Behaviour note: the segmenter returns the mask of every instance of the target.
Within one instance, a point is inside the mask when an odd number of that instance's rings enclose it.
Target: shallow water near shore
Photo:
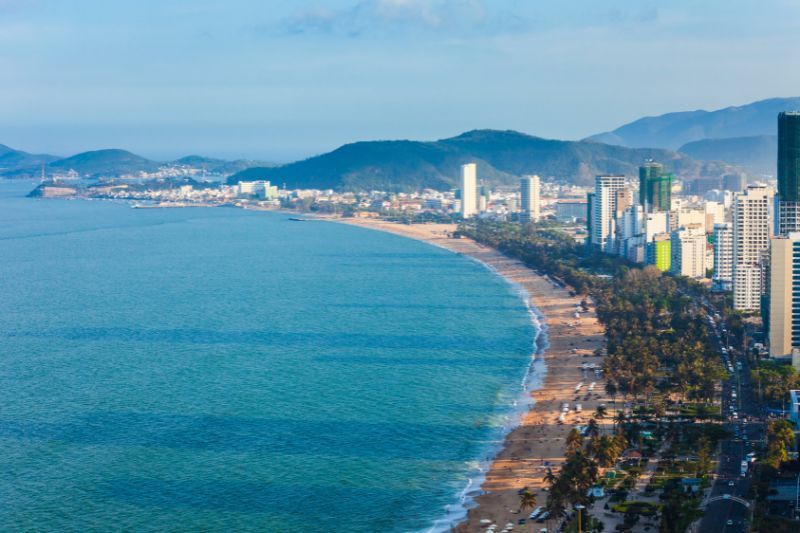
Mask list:
[[[0,529],[83,530],[250,530],[403,531],[426,530],[454,504],[517,411],[537,329],[516,290],[481,265],[447,251],[393,235],[326,222],[292,222],[284,215],[221,208],[135,210],[121,203],[24,199],[29,184],[0,183],[0,442]]]

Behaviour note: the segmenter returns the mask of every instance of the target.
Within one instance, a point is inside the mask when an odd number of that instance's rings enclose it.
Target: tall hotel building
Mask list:
[[[778,166],[777,231],[779,236],[772,239],[769,270],[769,311],[768,320],[770,357],[792,357],[793,366],[800,370],[800,112],[782,112],[778,118]]]
[[[714,251],[714,271],[712,279],[712,290],[721,291],[730,291],[733,283],[733,228],[731,224],[727,223],[719,223],[713,225]]]
[[[791,232],[786,236],[782,236],[772,239],[772,244],[770,264],[770,282],[769,341],[771,357],[792,357],[792,363],[795,368],[800,368],[800,300],[800,232]]]
[[[762,272],[763,260],[768,253],[772,234],[772,206],[774,198],[774,190],[765,186],[749,186],[745,192],[736,196],[733,217],[733,301],[735,310],[754,311],[760,310],[762,290],[764,283]]]
[[[800,112],[781,112],[778,118],[778,234],[784,236],[791,232],[800,231]]]
[[[532,222],[538,222],[540,217],[540,189],[541,185],[539,176],[535,175],[522,178],[520,183],[521,197],[521,209],[520,218],[523,223]]]
[[[462,165],[461,170],[461,214],[464,219],[470,218],[474,216],[478,213],[478,200],[477,177],[477,165],[473,163]]]
[[[615,219],[617,215],[617,200],[626,197],[617,191],[625,189],[626,179],[624,175],[603,175],[595,177],[595,190],[591,200],[591,215],[590,219],[591,225],[591,244],[600,250],[606,252],[611,251],[614,242],[615,228]]]

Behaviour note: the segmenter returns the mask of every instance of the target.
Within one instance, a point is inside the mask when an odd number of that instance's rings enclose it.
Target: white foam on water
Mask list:
[[[509,404],[510,412],[503,417],[504,423],[498,428],[498,432],[488,448],[476,462],[470,462],[466,485],[455,497],[455,503],[445,506],[445,516],[436,519],[430,528],[423,530],[427,533],[445,533],[451,531],[453,527],[465,520],[470,509],[475,507],[475,497],[482,493],[481,487],[492,462],[502,449],[508,434],[520,425],[523,417],[533,406],[531,392],[541,388],[547,369],[543,354],[549,346],[548,327],[542,314],[532,303],[530,295],[523,286],[502,275],[493,267],[473,257],[463,254],[459,254],[483,266],[508,283],[525,304],[535,331],[530,361],[519,386],[517,397]]]

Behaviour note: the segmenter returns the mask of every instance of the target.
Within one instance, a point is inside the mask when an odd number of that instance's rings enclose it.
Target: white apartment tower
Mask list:
[[[522,178],[520,183],[521,197],[521,207],[520,218],[523,223],[530,222],[538,222],[540,218],[540,189],[541,185],[539,175],[526,176]]]
[[[733,228],[732,224],[726,223],[715,224],[713,228],[714,248],[714,262],[712,282],[712,289],[719,291],[730,291],[733,283]]]
[[[470,218],[476,215],[479,209],[478,202],[477,177],[477,165],[473,163],[461,165],[461,214],[464,219]]]
[[[624,175],[602,175],[595,178],[595,191],[592,201],[591,244],[603,251],[609,251],[613,248],[615,231],[615,219],[617,215],[617,201],[620,195],[616,193],[626,187],[626,179]]]
[[[693,224],[674,231],[671,236],[671,270],[674,274],[694,278],[703,278],[706,274],[706,236],[703,226],[699,224]]]
[[[760,309],[763,282],[762,275],[762,258],[769,250],[772,233],[772,209],[774,190],[765,186],[758,185],[748,187],[745,192],[737,195],[734,203],[733,226],[733,297],[735,310],[755,311]]]
[[[770,307],[769,330],[770,357],[792,357],[792,363],[795,368],[800,368],[800,298],[800,233],[791,232],[786,236],[772,239],[770,266]]]

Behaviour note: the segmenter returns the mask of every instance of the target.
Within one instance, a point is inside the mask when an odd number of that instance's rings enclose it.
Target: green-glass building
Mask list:
[[[781,112],[778,118],[778,190],[780,202],[800,202],[800,112]]]
[[[653,161],[649,161],[639,168],[640,187],[639,194],[640,203],[646,212],[669,211],[671,207],[672,174],[668,173],[664,173],[663,165]]]

